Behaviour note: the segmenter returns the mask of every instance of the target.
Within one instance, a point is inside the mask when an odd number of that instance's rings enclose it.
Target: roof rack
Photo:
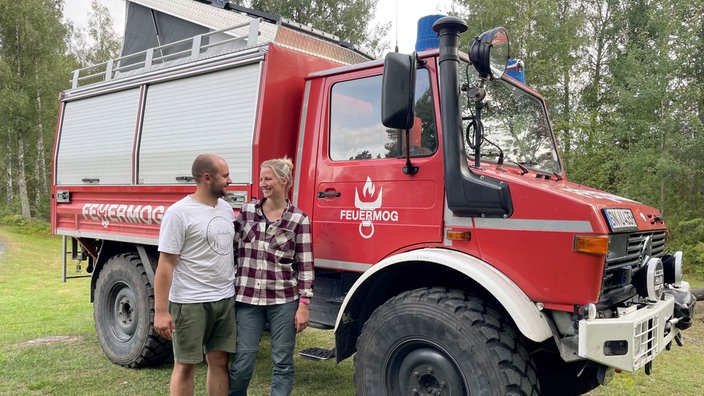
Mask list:
[[[142,74],[155,69],[173,65],[176,60],[179,64],[202,59],[216,53],[220,54],[233,51],[222,51],[218,49],[233,43],[242,42],[243,44],[235,47],[250,47],[256,45],[260,19],[255,19],[250,22],[215,31],[170,43],[113,59],[97,64],[74,70],[70,88],[78,88],[83,83],[92,83],[102,81],[108,81],[119,77],[121,73],[127,73],[131,71]],[[211,43],[209,38],[222,33],[227,33],[242,28],[248,28],[248,35],[232,35],[232,37]],[[179,50],[185,46],[189,48]]]
[[[129,54],[98,64],[75,70],[71,80],[71,90],[83,86],[169,67],[272,43],[309,54],[347,64],[358,63],[373,59],[373,57],[355,49],[353,45],[340,40],[337,36],[289,20],[280,16],[235,5],[223,0],[128,0],[126,4],[133,3],[154,12],[161,13],[206,28],[209,32]],[[218,11],[208,6],[208,4],[224,10]]]

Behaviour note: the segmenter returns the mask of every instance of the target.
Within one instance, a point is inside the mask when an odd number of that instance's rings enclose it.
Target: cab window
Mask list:
[[[332,88],[330,119],[330,158],[335,161],[360,160],[405,157],[407,141],[405,131],[386,128],[381,122],[381,93],[382,75],[335,83]],[[430,88],[429,72],[425,69],[419,69],[416,79],[415,114],[413,127],[409,130],[410,152],[412,157],[420,157],[432,155],[437,149],[437,134],[434,116],[432,92]]]

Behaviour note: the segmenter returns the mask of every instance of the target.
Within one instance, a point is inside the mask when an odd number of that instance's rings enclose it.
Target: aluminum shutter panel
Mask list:
[[[156,84],[148,88],[139,156],[139,184],[175,184],[178,177],[189,176],[193,159],[199,154],[208,153],[219,155],[227,161],[233,183],[238,184],[252,183],[252,147],[261,70],[260,63],[256,63],[193,77]]]
[[[139,103],[139,89],[132,89],[65,103],[56,162],[56,185],[81,185],[90,184],[129,185],[132,181],[132,156]]]

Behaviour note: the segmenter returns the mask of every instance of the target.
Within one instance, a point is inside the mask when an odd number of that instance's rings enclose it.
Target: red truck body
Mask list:
[[[165,209],[174,202],[193,191],[193,185],[146,185],[138,183],[140,176],[137,165],[133,162],[129,178],[131,183],[92,185],[88,182],[77,185],[71,183],[71,202],[56,206],[56,200],[52,201],[52,229],[61,234],[64,230],[72,235],[77,231],[83,236],[120,240],[127,238],[131,241],[147,242],[153,245],[157,243],[161,218]],[[252,157],[253,163],[285,155],[293,156],[295,145],[305,76],[313,70],[325,69],[338,64],[319,58],[300,54],[287,49],[271,45],[261,61],[262,67],[259,91],[261,95],[256,105],[258,109],[252,143]],[[258,193],[256,184],[246,183],[230,186],[231,191],[244,191],[250,198]],[[139,143],[135,142],[128,154],[134,162],[138,157]],[[61,128],[67,102],[62,100],[57,127]],[[56,152],[62,139],[57,139],[55,148]],[[133,103],[137,107],[143,107],[142,101]],[[179,73],[174,73],[171,78],[180,79]],[[186,70],[183,74],[187,76],[194,71]],[[264,114],[276,114],[276,117],[265,117]],[[276,72],[285,69],[286,73]],[[135,129],[141,127],[135,123]],[[259,177],[254,175],[254,181]]]
[[[510,361],[516,366],[526,365],[517,384],[527,393],[576,394],[607,382],[614,368],[630,371],[652,366],[651,360],[677,337],[687,318],[673,312],[689,294],[686,282],[681,281],[681,253],[665,255],[666,226],[658,209],[568,181],[557,151],[543,98],[533,89],[507,76],[491,83],[506,91],[492,91],[499,105],[483,114],[486,133],[504,128],[503,119],[536,121],[525,129],[537,133],[535,162],[520,165],[521,147],[504,140],[507,162],[494,158],[472,168],[470,153],[461,146],[463,180],[448,177],[453,146],[468,144],[454,128],[452,114],[464,122],[480,118],[448,94],[448,72],[442,62],[451,44],[420,52],[412,94],[415,101],[414,123],[408,130],[382,126],[383,94],[397,94],[383,86],[383,80],[393,78],[385,61],[368,59],[321,36],[279,22],[273,26],[240,12],[251,40],[244,46],[162,67],[149,66],[149,50],[141,71],[116,75],[117,63],[108,63],[101,81],[82,86],[76,74],[73,88],[62,93],[57,128],[52,196],[52,232],[78,241],[73,258],[88,260],[96,326],[103,349],[114,362],[131,367],[155,364],[166,359],[170,346],[153,333],[149,311],[160,221],[167,207],[195,189],[188,169],[193,158],[202,152],[218,153],[229,162],[233,181],[226,198],[236,211],[242,203],[258,197],[258,163],[286,155],[296,161],[292,202],[312,217],[316,279],[310,320],[320,328],[335,328],[338,360],[358,353],[359,392],[379,386],[389,393],[420,380],[404,378],[404,367],[435,368],[432,384],[449,384],[464,393],[516,384],[477,382],[472,370],[502,366],[489,356],[500,355],[486,329],[514,340]],[[504,199],[476,204],[476,209],[458,209],[452,201],[475,198],[469,193],[458,198],[453,187],[462,183],[480,194],[497,191]],[[473,340],[445,346],[439,334],[461,328],[459,339],[487,339],[481,346],[491,353],[469,356]],[[451,18],[437,26],[453,35],[462,31],[461,23]],[[476,326],[465,316],[481,311],[482,335],[471,335]],[[131,281],[122,281],[113,266],[136,272]],[[673,290],[654,299],[643,287]],[[469,67],[468,55],[460,53],[455,62]],[[157,0],[127,2],[156,8]],[[408,317],[418,318],[420,329],[407,324]],[[252,42],[251,29],[260,29],[258,41]]]

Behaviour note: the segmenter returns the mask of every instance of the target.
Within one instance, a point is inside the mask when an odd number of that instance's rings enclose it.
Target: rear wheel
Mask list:
[[[366,323],[357,344],[357,352],[355,358],[355,384],[360,395],[475,395],[539,395],[539,390],[534,366],[521,339],[508,321],[497,311],[478,297],[465,294],[461,291],[438,288],[429,288],[405,292],[391,299],[377,309]]]
[[[117,255],[109,259],[99,274],[96,284],[94,307],[94,319],[96,331],[101,347],[111,361],[123,366],[132,368],[159,365],[172,357],[171,342],[158,337],[153,327],[154,307],[154,294],[152,286],[149,282],[144,269],[144,265],[136,254],[129,253]]]

